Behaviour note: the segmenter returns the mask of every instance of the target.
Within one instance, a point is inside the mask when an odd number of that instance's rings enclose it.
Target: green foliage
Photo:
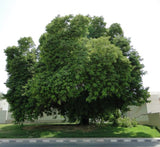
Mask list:
[[[144,75],[143,67],[139,54],[130,46],[130,40],[124,37],[123,31],[119,24],[112,24],[107,30],[103,17],[94,17],[79,15],[75,16],[69,15],[62,17],[58,16],[49,23],[46,27],[46,32],[42,34],[39,40],[40,44],[37,49],[32,48],[34,44],[31,40],[31,38],[24,38],[18,41],[19,45],[18,47],[10,47],[5,50],[7,57],[7,70],[9,74],[9,78],[7,82],[7,86],[9,90],[7,94],[7,99],[11,105],[11,110],[17,122],[23,122],[25,119],[30,120],[37,118],[45,113],[48,115],[53,115],[54,110],[57,109],[60,114],[68,117],[70,121],[80,121],[81,124],[89,124],[89,118],[94,120],[99,119],[104,119],[107,115],[116,114],[117,110],[126,111],[129,105],[139,105],[145,103],[149,96],[147,87],[146,90],[142,84],[142,75]],[[22,112],[22,108],[26,110]]]
[[[27,105],[28,99],[29,98],[25,95],[24,94],[25,92],[24,87],[25,85],[28,81],[28,79],[32,78],[33,72],[34,74],[33,67],[33,66],[35,62],[34,44],[31,38],[29,37],[23,37],[25,38],[21,38],[18,42],[18,46],[16,47],[17,46],[8,47],[5,51],[5,53],[7,57],[7,65],[6,67],[9,77],[6,83],[6,85],[9,89],[7,93],[6,95],[5,93],[5,98],[6,98],[10,105],[10,110],[12,113],[15,119],[15,121],[20,123],[24,121],[26,119],[25,116],[25,109]]]
[[[90,18],[90,22],[88,30],[89,30],[88,38],[98,38],[102,36],[107,36],[106,22],[105,24],[104,19],[103,17],[99,17],[95,16],[93,17],[88,17]]]
[[[121,24],[115,23],[114,23],[109,27],[109,31],[108,32],[110,37],[111,43],[113,39],[119,36],[123,36],[122,37],[124,36],[123,31],[120,25]]]
[[[136,120],[128,118],[129,117],[122,117],[122,115],[121,111],[117,109],[118,110],[116,110],[112,113],[108,116],[110,117],[108,117],[104,120],[107,121],[113,125],[111,126],[122,127],[136,127],[138,123],[137,122]]]
[[[127,117],[122,118],[121,116],[118,120],[118,126],[121,127],[136,127],[137,125],[137,124],[136,120],[133,120]]]
[[[130,44],[130,40],[122,36],[118,35],[117,37],[113,38],[113,41],[112,41],[114,45],[119,47],[123,53],[124,56],[128,56],[129,54],[129,52],[131,48]]]

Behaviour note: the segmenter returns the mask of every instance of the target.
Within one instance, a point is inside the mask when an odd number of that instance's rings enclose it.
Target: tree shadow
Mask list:
[[[109,129],[111,129],[113,134],[112,135],[113,137],[117,137],[124,138],[122,137],[131,138],[138,138],[136,137],[141,138],[139,137],[144,138],[153,138],[153,136],[151,134],[143,132],[136,132],[132,131],[130,132],[126,132],[126,128],[116,127],[112,127]]]
[[[108,125],[102,126],[97,126],[93,125],[87,126],[80,126],[76,124],[40,124],[36,125],[24,125],[24,127],[22,128],[17,125],[9,125],[2,127],[0,127],[0,138],[56,138],[67,138],[65,137],[72,138],[81,138],[86,137],[90,138],[101,137],[109,138],[113,137],[118,138],[153,138],[152,134],[146,133],[147,132],[135,131],[126,131],[127,128],[117,127],[113,127]]]

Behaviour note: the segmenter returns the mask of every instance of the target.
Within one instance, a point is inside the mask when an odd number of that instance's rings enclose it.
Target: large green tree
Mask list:
[[[81,124],[89,124],[89,118],[94,119],[103,118],[106,114],[113,113],[118,109],[125,112],[129,105],[139,105],[147,101],[149,95],[147,89],[143,88],[142,82],[143,66],[140,62],[140,57],[136,51],[130,46],[130,41],[126,38],[124,36],[122,29],[118,23],[112,24],[109,28],[105,28],[105,23],[102,17],[87,17],[80,15],[74,16],[71,15],[63,17],[57,16],[46,28],[46,32],[41,36],[39,50],[40,54],[39,63],[39,70],[32,79],[28,83],[27,93],[30,98],[30,103],[37,105],[30,110],[28,115],[32,118],[37,118],[37,116],[43,116],[44,112],[50,115],[55,108],[63,115],[68,117],[71,121],[79,120]]]
[[[25,115],[25,108],[27,107],[28,99],[28,98],[25,94],[24,96],[25,91],[24,87],[28,80],[28,79],[32,78],[32,76],[34,72],[33,66],[36,61],[34,42],[33,42],[31,37],[25,37],[18,40],[18,46],[7,47],[9,48],[5,49],[5,53],[7,57],[7,64],[6,69],[8,73],[8,79],[6,83],[6,85],[9,89],[7,93],[6,95],[5,93],[5,98],[6,98],[10,105],[10,111],[11,111],[16,122],[20,123],[24,122],[26,118]]]
[[[140,105],[146,102],[149,96],[148,89],[143,87],[142,78],[144,74],[143,67],[145,67],[141,63],[141,59],[137,51],[131,47],[129,39],[125,37],[122,29],[119,24],[115,23],[108,28],[106,28],[106,24],[104,21],[103,17],[94,17],[79,15],[75,16],[69,15],[64,17],[58,16],[49,23],[46,27],[46,32],[42,34],[39,40],[40,44],[36,51],[38,54],[37,62],[29,66],[35,73],[31,74],[28,78],[25,78],[25,82],[20,85],[18,82],[18,87],[22,90],[20,95],[26,97],[23,102],[23,104],[27,103],[24,112],[19,112],[20,118],[15,117],[16,121],[33,120],[46,113],[48,115],[54,115],[55,108],[62,115],[67,117],[70,121],[74,121],[78,120],[81,124],[89,124],[89,119],[95,120],[102,119],[111,113],[113,114],[119,110],[123,112],[127,111],[129,105]],[[22,99],[18,95],[16,98],[12,97],[10,103],[15,105],[11,109],[14,113],[20,109],[16,107]],[[25,73],[23,70],[23,73],[26,77],[31,71]],[[22,72],[18,72],[17,74],[13,73],[14,77]],[[24,53],[20,56],[27,57]],[[16,60],[20,64],[21,60]],[[11,89],[16,87],[14,84]],[[8,57],[8,66],[10,61]],[[25,84],[25,93],[23,88]],[[18,100],[15,102],[11,101]],[[15,50],[17,51],[17,46]],[[10,91],[8,93],[9,96]]]

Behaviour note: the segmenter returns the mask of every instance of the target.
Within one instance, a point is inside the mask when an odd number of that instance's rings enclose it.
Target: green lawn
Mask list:
[[[145,137],[149,138],[156,137],[160,137],[160,133],[155,129],[147,126],[138,125],[137,127],[127,128],[118,127],[114,127],[106,125],[100,126],[94,125],[88,126],[68,125],[55,125],[51,124],[45,125],[40,124],[38,125],[24,125],[24,127],[22,128],[17,125],[10,124],[4,125],[0,124],[0,138],[55,138],[53,137],[59,138],[64,137]]]

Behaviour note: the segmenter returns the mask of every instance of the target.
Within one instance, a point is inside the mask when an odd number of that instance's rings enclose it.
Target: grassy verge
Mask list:
[[[35,124],[26,125],[22,128],[17,125],[10,124],[4,125],[0,124],[0,138],[52,138],[57,137],[55,138],[68,137],[94,137],[141,137],[145,137],[149,138],[156,137],[160,137],[160,133],[155,129],[147,126],[138,125],[137,127],[127,128],[118,127],[114,127],[106,125],[101,126],[95,125],[87,126],[67,125],[55,125],[51,124],[45,125],[39,124],[35,125]]]

